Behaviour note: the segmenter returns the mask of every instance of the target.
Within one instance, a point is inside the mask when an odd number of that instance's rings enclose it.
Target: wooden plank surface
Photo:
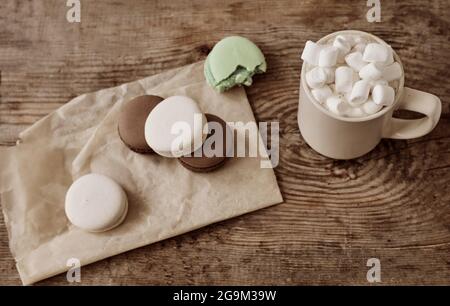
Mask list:
[[[82,0],[81,24],[69,24],[65,17],[67,9],[64,0],[1,0],[0,5],[0,145],[13,146],[19,132],[77,95],[134,80],[203,59],[215,42],[227,35],[236,34],[246,36],[258,44],[266,55],[269,68],[267,74],[255,78],[255,84],[246,91],[258,121],[280,121],[280,164],[275,170],[285,203],[110,258],[82,268],[82,284],[366,284],[367,258],[376,257],[381,260],[382,284],[450,284],[450,64],[450,8],[447,0],[419,1],[382,1],[382,23],[368,23],[364,17],[368,9],[365,0],[345,1],[255,1],[212,1]],[[296,120],[300,67],[299,55],[306,40],[316,40],[328,33],[341,29],[358,29],[371,32],[383,38],[396,49],[405,65],[407,86],[437,94],[443,101],[443,114],[437,128],[425,137],[405,141],[384,140],[374,151],[354,161],[335,161],[320,156],[309,148],[301,137]],[[7,234],[2,216],[0,222],[0,284],[21,284],[9,251]],[[40,284],[67,284],[64,274],[45,280]]]

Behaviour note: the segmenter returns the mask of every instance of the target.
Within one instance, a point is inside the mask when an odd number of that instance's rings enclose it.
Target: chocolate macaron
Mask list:
[[[178,160],[182,166],[194,172],[209,172],[220,168],[226,161],[228,159],[227,154],[227,139],[231,146],[233,141],[230,141],[232,137],[231,130],[224,120],[212,114],[205,114],[208,124],[208,135],[201,148],[189,155],[178,158]]]
[[[119,116],[118,123],[118,130],[120,138],[128,148],[138,153],[154,153],[154,152],[147,143],[145,136],[145,123],[150,112],[164,99],[158,96],[150,95],[144,95],[135,98],[126,103],[123,107]]]

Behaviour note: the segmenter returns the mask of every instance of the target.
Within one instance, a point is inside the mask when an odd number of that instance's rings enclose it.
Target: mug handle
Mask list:
[[[442,108],[440,99],[436,96],[432,94],[410,88],[404,87],[404,91],[398,106],[397,109],[403,109],[418,112],[424,114],[426,117],[419,119],[408,120],[395,118],[390,118],[390,122],[388,122],[387,127],[383,133],[383,138],[400,139],[409,139],[423,136],[431,131],[438,123],[441,113],[441,108]]]

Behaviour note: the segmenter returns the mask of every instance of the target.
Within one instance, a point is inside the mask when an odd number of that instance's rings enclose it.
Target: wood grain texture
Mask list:
[[[77,95],[134,80],[203,59],[215,43],[226,35],[237,34],[248,37],[259,45],[267,57],[269,71],[258,77],[247,91],[257,121],[280,121],[280,164],[275,170],[285,203],[110,258],[83,268],[81,284],[366,284],[367,259],[375,256],[381,260],[383,284],[450,284],[450,64],[450,8],[447,0],[419,1],[382,1],[382,23],[366,22],[366,1],[265,1],[210,1],[82,0],[82,24],[68,24],[65,18],[67,8],[62,0],[38,0],[30,1],[4,0],[0,3],[0,145],[13,145],[19,132]],[[440,122],[434,131],[425,137],[405,141],[383,140],[374,151],[354,161],[335,161],[320,156],[307,146],[300,134],[296,120],[300,67],[299,55],[306,40],[316,40],[328,33],[342,29],[358,29],[374,33],[392,45],[401,57],[406,70],[406,82],[410,87],[434,93],[442,99],[443,113]],[[4,221],[0,218],[0,284],[21,284],[8,245]],[[64,274],[45,280],[40,284],[67,284]]]

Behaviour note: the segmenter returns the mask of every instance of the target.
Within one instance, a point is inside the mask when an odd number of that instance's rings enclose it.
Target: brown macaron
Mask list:
[[[154,153],[147,143],[145,137],[145,123],[150,112],[164,99],[158,96],[150,95],[144,95],[135,98],[126,103],[121,110],[118,121],[118,130],[120,138],[128,148],[138,153]]]
[[[205,114],[208,124],[208,135],[202,147],[188,156],[179,157],[178,160],[182,166],[194,172],[209,172],[220,168],[226,161],[228,159],[226,146],[228,137],[232,137],[231,130],[224,120],[212,114]],[[220,141],[211,138],[216,132],[217,125],[211,123],[216,122],[221,126],[222,132],[222,138]],[[206,148],[210,149],[214,152],[209,152],[205,155]],[[221,152],[216,156],[210,156],[215,152]]]

